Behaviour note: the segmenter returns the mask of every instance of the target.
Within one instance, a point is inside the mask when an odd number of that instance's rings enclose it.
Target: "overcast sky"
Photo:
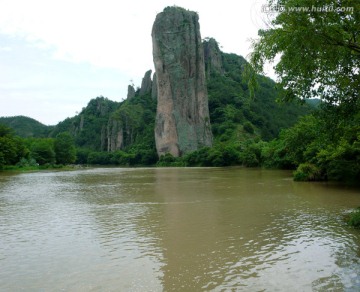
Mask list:
[[[53,125],[81,111],[91,99],[101,95],[115,101],[120,101],[126,98],[128,85],[133,81],[136,86],[140,86],[142,77],[147,70],[153,69],[152,54],[151,29],[157,13],[161,12],[166,6],[179,6],[198,12],[202,38],[213,37],[219,42],[224,52],[240,54],[245,57],[250,53],[251,45],[250,38],[256,38],[258,29],[264,26],[265,15],[261,11],[262,0],[229,0],[215,1],[193,0],[159,0],[150,1],[131,0],[127,1],[111,0],[0,0],[0,116],[8,116],[23,115],[31,117],[47,125]]]

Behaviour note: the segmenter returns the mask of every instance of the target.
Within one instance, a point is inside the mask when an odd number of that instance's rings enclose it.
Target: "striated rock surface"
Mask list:
[[[150,70],[146,72],[142,80],[142,82],[139,94],[140,96],[143,95],[147,94],[147,93],[151,92],[152,88],[152,83],[151,76],[152,70]]]
[[[203,43],[204,49],[205,68],[207,76],[209,76],[211,72],[214,72],[219,74],[223,74],[224,72],[221,54],[221,52],[217,42],[214,38],[206,38]]]
[[[101,131],[101,150],[103,151],[112,152],[123,149],[124,145],[124,141],[123,126],[119,120],[115,119],[112,117],[110,117],[107,123],[107,125],[103,124]]]
[[[156,100],[157,98],[157,82],[156,71],[153,75],[153,80],[152,91],[151,95],[152,99]]]
[[[111,118],[110,117],[107,126],[106,136],[107,140],[107,152],[111,152],[122,149],[123,147],[123,129],[122,125],[118,120]]]
[[[212,145],[212,136],[209,115],[207,90],[206,89],[204,55],[203,46],[201,41],[200,30],[197,13],[177,7],[168,7],[158,14],[154,23],[152,31],[153,49],[153,58],[157,79],[158,100],[155,127],[155,138],[158,155],[169,153],[176,157],[203,147]]]
[[[128,85],[128,89],[127,98],[129,100],[135,96],[135,90],[133,86],[132,85]]]

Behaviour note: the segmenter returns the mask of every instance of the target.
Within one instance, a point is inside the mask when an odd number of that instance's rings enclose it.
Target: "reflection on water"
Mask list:
[[[360,205],[360,195],[357,190],[320,183],[294,183],[288,172],[235,168],[173,168],[157,169],[95,169],[70,172],[34,173],[16,175],[0,174],[0,291],[30,291],[68,290],[75,291],[232,291],[330,291],[360,291],[360,286],[360,232],[349,228],[343,223],[342,216],[349,210]]]

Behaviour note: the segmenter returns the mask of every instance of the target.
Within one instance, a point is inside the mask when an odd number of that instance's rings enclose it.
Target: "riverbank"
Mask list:
[[[85,165],[43,165],[25,166],[21,166],[12,165],[8,166],[4,166],[1,170],[0,168],[0,173],[3,172],[28,172],[47,171],[69,171],[83,169],[92,168],[92,167]]]

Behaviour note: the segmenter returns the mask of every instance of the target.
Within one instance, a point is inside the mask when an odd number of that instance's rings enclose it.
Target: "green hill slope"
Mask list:
[[[264,140],[270,140],[276,137],[282,128],[287,128],[293,125],[298,119],[301,116],[309,113],[314,108],[306,104],[302,105],[294,103],[281,104],[276,102],[279,95],[275,82],[269,78],[262,76],[257,76],[259,86],[255,93],[255,97],[251,98],[247,83],[242,76],[242,71],[247,62],[242,57],[232,54],[221,53],[223,65],[223,70],[221,73],[214,71],[210,73],[207,81],[208,85],[209,103],[210,117],[214,136],[217,141],[225,141],[235,139],[242,139],[242,133],[256,134]]]
[[[15,116],[13,117],[0,117],[0,124],[3,124],[13,129],[14,129],[16,135],[26,138],[29,137],[41,138],[42,137],[47,137],[53,127],[51,126],[47,126],[41,123],[34,119],[28,117],[22,116]]]

